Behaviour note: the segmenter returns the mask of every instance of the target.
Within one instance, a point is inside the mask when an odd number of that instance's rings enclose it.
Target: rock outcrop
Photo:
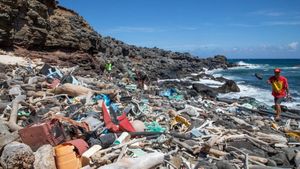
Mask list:
[[[14,47],[14,50],[21,48],[21,52],[17,53],[19,55],[32,58],[41,57],[48,63],[66,64],[70,66],[78,64],[86,70],[91,72],[91,69],[98,73],[103,69],[106,61],[111,60],[115,67],[116,74],[125,70],[130,70],[135,67],[149,73],[149,78],[180,78],[187,74],[194,72],[198,72],[203,69],[227,68],[229,65],[225,56],[217,56],[207,59],[200,59],[188,53],[173,52],[160,49],[155,47],[153,48],[139,47],[127,44],[123,42],[110,37],[103,37],[91,28],[87,22],[79,15],[75,12],[60,6],[57,1],[53,0],[1,0],[0,5],[0,48],[6,47],[10,48]],[[24,51],[24,49],[29,50],[29,52]]]
[[[75,12],[62,7],[58,6],[55,0],[16,0],[2,0],[0,3],[0,20],[1,18],[0,27],[0,45],[5,46],[18,45],[23,46],[29,49],[61,49],[82,50],[87,51],[97,49],[100,37],[88,24],[86,21]]]
[[[240,92],[240,90],[237,84],[232,80],[227,80],[222,86],[218,88],[218,91],[221,93],[236,92]]]

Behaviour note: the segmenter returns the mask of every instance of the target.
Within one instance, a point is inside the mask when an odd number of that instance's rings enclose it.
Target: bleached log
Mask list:
[[[22,95],[18,96],[17,96],[12,103],[12,108],[8,124],[8,128],[9,127],[11,131],[16,131],[22,129],[22,127],[16,124],[17,122],[17,116],[18,112],[19,104],[21,101],[25,100],[26,96]]]

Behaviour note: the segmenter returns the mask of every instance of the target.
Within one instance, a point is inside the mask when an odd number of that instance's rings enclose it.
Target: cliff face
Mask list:
[[[76,13],[70,10],[58,6],[55,0],[1,0],[0,5],[0,46],[6,46],[17,45],[22,46],[28,49],[60,49],[83,50],[85,51],[96,50],[98,47],[100,37],[88,24],[85,20]]]

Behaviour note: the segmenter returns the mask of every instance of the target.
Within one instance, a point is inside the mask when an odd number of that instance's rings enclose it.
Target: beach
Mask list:
[[[0,30],[0,168],[39,169],[191,169],[269,169],[300,168],[300,59],[278,59],[281,58],[299,58],[299,1],[257,2],[221,1],[217,3],[209,1],[174,1],[170,0],[132,1],[96,1],[42,0],[16,1],[6,0],[0,2],[1,19]],[[292,100],[281,104],[282,113],[275,112],[271,86],[266,82],[274,73],[274,68],[288,79]],[[261,10],[268,6],[282,8],[286,11]],[[274,89],[282,87],[282,83],[274,82]]]

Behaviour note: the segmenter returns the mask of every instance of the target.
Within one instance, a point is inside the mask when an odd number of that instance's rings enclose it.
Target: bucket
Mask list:
[[[80,157],[79,158],[74,150],[76,148],[72,145],[66,144],[62,144],[55,147],[55,151],[56,167],[59,169],[77,169],[81,168],[81,164]]]

